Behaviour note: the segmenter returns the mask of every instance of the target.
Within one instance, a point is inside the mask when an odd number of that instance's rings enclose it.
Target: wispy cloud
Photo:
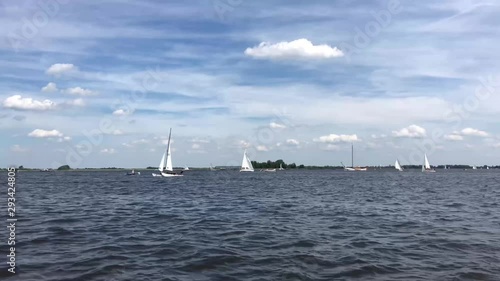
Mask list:
[[[36,129],[34,130],[28,134],[28,136],[36,138],[46,138],[59,137],[63,137],[64,135],[60,132],[57,130],[54,129],[52,130]]]
[[[325,59],[341,57],[344,55],[342,51],[337,48],[325,44],[319,45],[315,45],[310,41],[306,39],[293,40],[295,41],[274,43],[262,42],[257,46],[245,49],[245,55],[261,59],[299,59],[303,58],[312,59]]]
[[[55,83],[51,82],[50,82],[40,90],[42,90],[42,92],[46,92],[48,93],[53,92],[57,92],[58,90],[57,85]]]
[[[58,63],[51,65],[46,71],[47,74],[55,76],[59,76],[64,74],[73,72],[77,71],[78,68],[72,64],[62,63]]]
[[[20,95],[14,95],[7,98],[3,101],[3,107],[8,108],[22,110],[35,110],[42,111],[55,109],[57,104],[50,100],[45,100],[41,101],[35,100],[32,98],[24,98]]]
[[[394,137],[405,138],[422,138],[426,136],[426,130],[423,128],[417,125],[411,125],[409,126],[401,129],[397,131],[393,131],[392,133]]]
[[[360,141],[360,140],[357,135],[345,135],[329,134],[331,135],[322,136],[313,140],[316,142],[325,143],[347,143]]]
[[[466,136],[487,137],[490,135],[487,132],[472,128],[466,128],[462,130],[461,133]]]

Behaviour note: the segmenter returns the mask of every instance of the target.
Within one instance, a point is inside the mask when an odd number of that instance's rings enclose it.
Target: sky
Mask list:
[[[500,42],[500,2],[492,0],[419,1],[399,0],[322,0],[314,1],[280,0],[116,1],[0,1],[0,166],[19,165],[36,168],[54,168],[67,164],[73,167],[142,167],[159,165],[171,127],[173,166],[205,167],[240,164],[245,148],[253,161],[281,160],[308,165],[350,165],[353,144],[356,165],[391,165],[398,158],[402,165],[421,164],[425,152],[432,164],[500,165],[500,78],[498,46]]]

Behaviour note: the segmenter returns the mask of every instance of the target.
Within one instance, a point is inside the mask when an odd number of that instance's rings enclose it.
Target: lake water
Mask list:
[[[150,171],[138,176],[125,176],[123,172],[19,172],[16,192],[18,220],[16,232],[17,244],[16,276],[7,280],[40,281],[61,280],[345,280],[500,280],[500,170],[440,171],[434,174],[424,174],[414,170],[401,173],[393,171],[348,172],[340,171],[306,171],[297,170],[272,173],[240,173],[236,171],[188,171],[183,178],[153,178]],[[6,257],[2,254],[0,280],[10,275],[6,270]],[[2,253],[9,235],[2,226]],[[6,186],[0,198],[5,206]]]

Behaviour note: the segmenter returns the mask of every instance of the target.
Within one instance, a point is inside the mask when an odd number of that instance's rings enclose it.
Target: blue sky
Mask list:
[[[0,5],[0,143],[2,147],[0,165],[16,164],[31,167],[54,167],[65,164],[75,167],[136,167],[155,166],[159,163],[169,128],[173,128],[173,166],[239,165],[245,147],[253,160],[283,159],[287,162],[326,165],[350,163],[350,144],[355,143],[357,165],[389,165],[398,157],[402,164],[420,164],[425,151],[433,164],[499,164],[500,154],[500,94],[498,13],[500,5],[494,0],[428,1],[357,1],[353,0],[295,1],[202,0],[198,1],[88,1],[46,0],[35,4],[31,1],[3,1]]]

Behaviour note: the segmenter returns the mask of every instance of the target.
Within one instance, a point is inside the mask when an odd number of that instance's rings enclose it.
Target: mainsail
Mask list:
[[[424,158],[424,163],[425,169],[430,170],[431,168],[430,164],[426,155],[425,153]]]
[[[395,168],[396,170],[403,171],[403,170],[398,160],[396,160],[395,164]]]
[[[171,142],[171,128],[170,130],[168,142],[167,148],[167,152],[166,169],[168,171],[173,171],[172,161],[171,152],[170,144]]]
[[[247,154],[246,150],[245,150],[242,161],[242,163],[240,171],[254,171],[254,169],[250,160],[247,155]]]

